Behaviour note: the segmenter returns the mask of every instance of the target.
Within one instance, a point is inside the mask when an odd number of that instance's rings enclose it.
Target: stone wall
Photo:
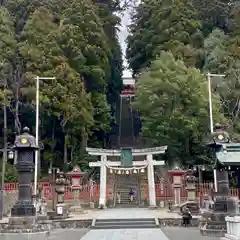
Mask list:
[[[7,216],[9,213],[11,209],[17,200],[18,198],[18,191],[12,191],[8,192],[4,192],[3,212],[4,216]]]

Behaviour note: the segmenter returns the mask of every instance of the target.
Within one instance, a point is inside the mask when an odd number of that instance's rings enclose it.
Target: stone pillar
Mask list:
[[[147,161],[148,165],[147,169],[148,177],[148,184],[149,200],[149,207],[151,208],[155,208],[156,206],[156,195],[155,188],[154,173],[153,158],[152,154],[148,154],[147,157]]]
[[[187,195],[188,201],[195,201],[196,199],[196,189],[195,182],[196,178],[193,176],[188,176],[186,179],[186,183]]]
[[[181,202],[181,192],[180,192],[182,180],[182,176],[178,175],[173,175],[173,180],[174,196],[174,205],[176,206],[180,206]]]
[[[225,217],[227,228],[227,233],[226,233],[224,238],[221,239],[225,240],[239,240],[240,238],[240,216],[236,216],[232,217],[226,216],[228,217]]]
[[[231,209],[228,209],[228,203],[227,201],[229,193],[229,187],[228,172],[224,170],[220,171],[217,171],[217,176],[218,192],[214,194],[215,196],[215,202],[213,208],[214,211],[219,212],[227,212]]]
[[[81,205],[79,199],[79,192],[80,194],[79,188],[74,188],[73,190],[74,204],[76,206],[80,206],[81,208]]]
[[[100,193],[99,204],[99,208],[106,208],[106,192],[107,176],[107,170],[106,165],[107,157],[106,155],[102,155],[101,158],[100,176]]]

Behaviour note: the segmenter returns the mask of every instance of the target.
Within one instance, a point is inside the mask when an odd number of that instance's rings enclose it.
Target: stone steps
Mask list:
[[[93,229],[125,229],[150,228],[157,228],[160,226],[156,224],[159,222],[157,221],[153,218],[145,218],[137,219],[139,218],[136,218],[132,219],[96,219],[92,226]]]

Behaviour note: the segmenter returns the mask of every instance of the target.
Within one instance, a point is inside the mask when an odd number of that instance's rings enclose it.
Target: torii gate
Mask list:
[[[166,163],[163,161],[159,161],[153,160],[153,155],[164,154],[167,149],[167,146],[161,146],[161,147],[141,149],[132,149],[132,156],[146,156],[146,160],[142,161],[132,161],[132,167],[135,168],[140,167],[147,168],[149,197],[149,207],[156,207],[156,195],[155,191],[154,170],[154,166],[160,165],[161,166]],[[85,148],[89,155],[101,156],[101,160],[96,162],[90,162],[89,165],[91,167],[100,167],[100,190],[99,207],[106,207],[106,195],[107,173],[107,167],[113,167],[117,168],[121,167],[121,161],[108,161],[107,158],[109,156],[121,156],[121,150],[104,149],[92,148]]]

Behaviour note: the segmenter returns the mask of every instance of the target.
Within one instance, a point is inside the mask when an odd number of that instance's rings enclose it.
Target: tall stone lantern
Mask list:
[[[56,209],[57,217],[66,218],[67,218],[67,209],[65,204],[64,203],[65,187],[68,183],[67,179],[66,178],[64,173],[60,172],[61,173],[58,173],[55,183],[56,187],[55,186],[55,190],[57,194],[57,202]]]
[[[75,166],[71,172],[67,173],[71,180],[71,188],[73,192],[74,196],[74,206],[73,206],[70,208],[71,212],[82,212],[81,204],[80,201],[79,196],[80,192],[82,189],[82,182],[83,178],[86,174],[86,172],[83,172],[79,166]]]
[[[29,128],[25,127],[22,134],[16,137],[14,145],[14,149],[16,153],[17,158],[16,165],[19,175],[19,191],[18,200],[15,204],[11,210],[11,216],[9,220],[8,224],[6,228],[0,229],[0,239],[3,240],[34,239],[42,239],[46,240],[49,234],[50,226],[46,223],[38,223],[39,218],[36,214],[36,209],[33,201],[32,194],[32,186],[31,182],[33,177],[35,151],[38,150],[38,146],[36,145],[36,141],[34,136],[30,135]]]
[[[187,201],[182,204],[181,205],[180,209],[182,213],[184,207],[188,207],[189,208],[191,213],[195,215],[199,214],[200,209],[198,204],[196,200],[196,177],[194,176],[193,175],[192,171],[188,171],[185,177],[186,188],[187,192]]]
[[[16,137],[15,141],[14,146],[15,151],[17,151],[17,162],[16,167],[18,171],[19,175],[19,189],[18,200],[11,210],[11,217],[30,216],[36,216],[36,209],[33,202],[32,195],[32,189],[31,182],[33,177],[35,152],[38,148],[36,142],[35,137],[29,134],[29,128],[25,127],[22,135]]]

